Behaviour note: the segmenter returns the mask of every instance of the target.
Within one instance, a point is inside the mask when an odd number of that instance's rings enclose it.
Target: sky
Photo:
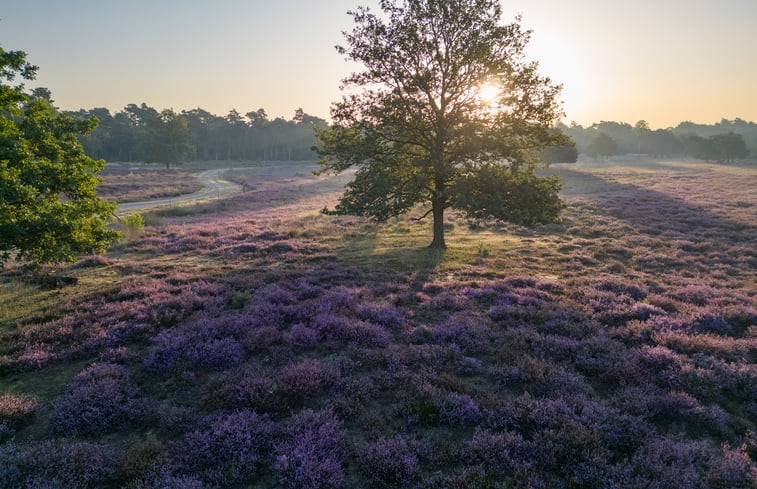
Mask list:
[[[104,106],[116,112],[130,103],[145,103],[156,108],[190,109],[199,107],[222,116],[234,107],[242,113],[264,107],[269,116],[291,118],[298,107],[315,116],[328,118],[330,103],[340,98],[339,81],[356,68],[333,49],[344,40],[341,33],[354,25],[346,12],[360,5],[377,6],[378,0],[44,0],[0,0],[0,48],[26,51],[29,61],[40,67],[37,78],[25,86],[50,88],[56,105],[66,111]],[[502,0],[504,22],[521,13],[523,26],[533,30],[528,56],[539,63],[541,72],[563,86],[564,121],[588,125],[605,119],[633,123],[644,118],[653,128],[673,126],[684,119],[705,124],[738,117],[757,121],[757,0],[574,0]]]

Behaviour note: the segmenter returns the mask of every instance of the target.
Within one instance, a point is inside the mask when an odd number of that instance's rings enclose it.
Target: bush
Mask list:
[[[22,448],[18,448],[11,444],[0,447],[0,489],[15,489],[19,488],[40,489],[74,488],[81,489],[112,487],[118,466],[118,454],[112,447],[106,444],[61,439],[30,444]]]
[[[360,453],[360,466],[372,483],[371,487],[405,487],[418,477],[419,463],[418,458],[405,438],[400,436],[390,437],[365,445]]]
[[[341,424],[330,411],[316,412],[308,409],[295,416],[287,427],[285,440],[278,445],[275,467],[284,486],[293,489],[334,489],[342,487],[345,481],[343,466],[345,455],[345,433]]]
[[[135,385],[130,382],[128,373],[123,366],[112,364],[95,364],[80,373],[67,387],[63,395],[56,401],[51,421],[51,429],[53,433],[73,434],[86,436],[95,435],[118,430],[124,428],[140,417],[143,411],[142,404],[137,398],[138,391]]]
[[[38,401],[34,398],[23,395],[15,395],[10,393],[0,394],[0,423],[10,427],[17,428],[31,421],[37,409]]]
[[[144,229],[144,221],[143,216],[139,213],[133,213],[126,216],[122,219],[123,231],[123,236],[124,240],[129,241],[138,238],[142,233]]]
[[[216,416],[203,421],[200,428],[184,436],[176,445],[174,451],[182,472],[187,473],[199,472],[207,481],[223,486],[240,483],[252,477],[269,452],[272,445],[274,425],[266,416],[262,416],[250,410],[242,410],[232,414]]]

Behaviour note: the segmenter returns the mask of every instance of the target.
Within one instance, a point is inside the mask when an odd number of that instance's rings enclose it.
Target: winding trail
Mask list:
[[[242,191],[242,186],[223,178],[222,173],[228,170],[211,169],[203,171],[197,175],[197,179],[204,187],[200,190],[193,193],[167,198],[156,199],[138,202],[120,203],[116,213],[117,216],[123,216],[133,212],[147,210],[155,208],[193,203],[212,200],[232,195]]]

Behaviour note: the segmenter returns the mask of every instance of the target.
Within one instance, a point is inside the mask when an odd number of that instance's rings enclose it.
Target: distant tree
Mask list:
[[[678,137],[670,130],[660,129],[653,131],[648,131],[645,136],[645,151],[650,154],[657,156],[669,156],[681,153],[682,151],[682,144]]]
[[[420,202],[429,203],[433,221],[433,248],[445,248],[444,210],[456,207],[474,219],[495,218],[528,225],[555,220],[563,205],[557,195],[559,184],[557,176],[538,178],[534,171],[544,146],[565,144],[565,137],[551,130],[559,114],[558,87],[538,74],[537,65],[524,60],[524,49],[531,33],[522,30],[518,21],[508,25],[500,25],[501,7],[497,0],[417,0],[404,2],[388,0],[379,3],[384,14],[377,16],[364,6],[351,13],[357,26],[346,37],[346,47],[338,47],[339,52],[366,69],[343,80],[345,86],[362,89],[332,106],[333,127],[317,132],[323,172],[340,172],[356,164],[359,170],[333,213],[364,215],[380,221],[404,213]]]
[[[650,127],[646,120],[639,120],[634,127],[637,137],[637,154],[642,154],[642,149],[643,143],[646,139],[650,131]]]
[[[578,152],[574,143],[558,146],[547,146],[542,153],[542,159],[547,163],[576,163],[578,156]]]
[[[86,156],[77,136],[90,132],[97,123],[96,119],[78,120],[66,114],[57,112],[44,97],[31,97],[24,94],[22,85],[12,85],[17,75],[26,80],[33,80],[37,68],[27,63],[25,53],[20,51],[5,51],[0,47],[0,263],[12,258],[33,263],[50,263],[74,260],[78,254],[102,251],[118,234],[106,228],[106,224],[112,218],[115,206],[96,198],[95,188],[99,181],[95,174],[103,169],[104,161],[96,161]]]
[[[615,154],[626,153],[635,153],[638,149],[638,138],[636,129],[628,123],[611,121],[602,121],[591,126],[594,131],[604,133],[610,137],[615,142],[617,149]]]
[[[748,157],[749,152],[743,137],[733,132],[722,134],[718,134],[705,138],[695,134],[687,134],[682,137],[683,146],[687,154],[695,158],[707,161],[730,162]]]
[[[147,119],[146,128],[149,136],[145,161],[164,163],[168,169],[171,163],[180,163],[184,162],[192,148],[189,136],[188,125],[186,118],[170,109],[165,109],[156,117]]]
[[[681,137],[682,144],[685,152],[690,156],[707,161],[714,161],[716,158],[716,154],[714,146],[709,138],[705,138],[696,134],[686,134]]]
[[[598,132],[590,141],[587,149],[588,155],[594,158],[600,157],[601,158],[606,158],[618,154],[618,148],[617,144],[613,138],[603,132]]]
[[[54,104],[54,100],[52,98],[52,94],[50,89],[45,87],[39,87],[32,89],[30,94],[31,98],[36,99],[41,99],[45,101],[52,106]]]
[[[709,138],[713,146],[717,161],[722,162],[732,162],[736,160],[746,158],[749,154],[744,138],[740,135],[733,132],[729,132],[724,134],[714,135]]]

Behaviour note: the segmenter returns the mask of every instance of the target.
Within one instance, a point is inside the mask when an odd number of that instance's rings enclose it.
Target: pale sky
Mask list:
[[[234,107],[242,113],[264,107],[270,116],[292,117],[296,108],[327,119],[330,103],[340,98],[339,81],[353,69],[333,48],[342,41],[341,31],[351,29],[352,22],[346,11],[359,5],[377,5],[377,0],[58,0],[0,0],[0,45],[6,50],[24,50],[32,63],[40,67],[37,79],[26,87],[50,87],[57,106],[67,110],[105,106],[115,112],[130,103],[144,102],[156,108],[192,109],[198,106],[222,116]],[[604,119],[630,122],[645,118],[653,128],[672,126],[683,120],[712,123],[723,117],[757,120],[757,0],[515,0],[503,0],[504,21],[522,13],[524,26],[534,30],[528,53],[540,64],[542,72],[563,85],[565,120],[587,125]]]

